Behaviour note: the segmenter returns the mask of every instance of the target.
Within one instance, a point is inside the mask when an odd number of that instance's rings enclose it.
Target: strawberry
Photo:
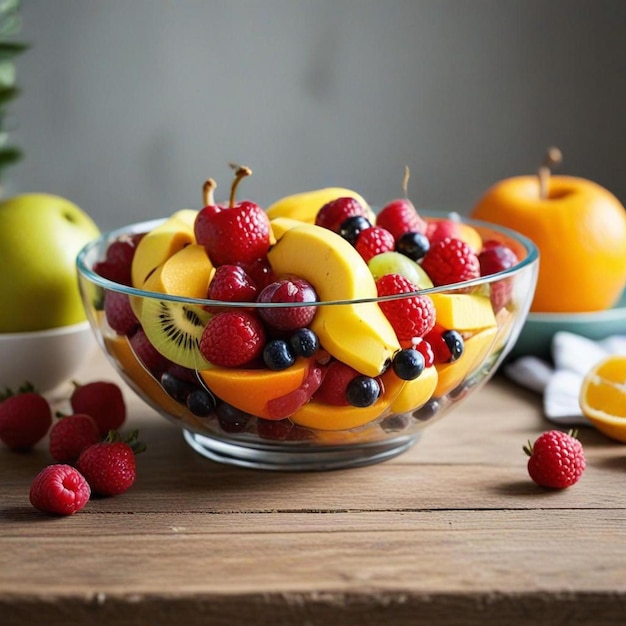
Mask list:
[[[29,497],[32,505],[42,512],[60,515],[71,515],[82,509],[90,499],[91,491],[88,483],[82,474],[72,466],[65,464],[52,464],[41,470],[31,485]]]
[[[218,267],[209,285],[208,296],[209,299],[231,302],[252,302],[256,300],[258,290],[255,283],[243,268],[237,265],[230,264],[226,264]],[[218,313],[224,310],[219,307],[213,307],[207,306],[208,311]]]
[[[414,232],[425,234],[427,225],[423,218],[419,215],[411,201],[402,197],[389,203],[378,213],[376,220],[376,224],[390,232],[397,242],[406,232]]]
[[[259,259],[265,257],[270,244],[270,223],[267,214],[256,204],[247,200],[235,204],[235,192],[240,181],[252,173],[249,168],[241,167],[237,169],[231,192],[230,203],[227,208],[214,204],[212,199],[213,181],[207,181],[205,188],[205,207],[198,213],[194,225],[194,231],[197,243],[204,246],[210,259],[215,266],[240,263],[245,264],[253,263]]]
[[[30,449],[46,435],[52,423],[52,413],[49,403],[43,396],[36,392],[31,384],[26,383],[14,394],[9,388],[0,396],[0,438],[10,449],[22,451]]]
[[[445,238],[430,246],[421,263],[422,267],[436,286],[452,284],[478,278],[480,274],[480,265],[477,256],[464,241],[454,238]]]
[[[126,418],[126,405],[120,387],[115,383],[104,381],[95,381],[82,385],[74,383],[75,387],[70,399],[70,403],[74,413],[83,413],[91,416],[95,421],[102,436],[106,435],[111,430],[118,429],[124,422]]]
[[[366,210],[359,201],[351,197],[341,197],[329,202],[320,208],[315,217],[315,224],[338,233],[343,223],[350,218],[356,216],[367,217]]]
[[[76,466],[87,481],[94,495],[111,496],[122,494],[134,484],[136,477],[136,466],[135,455],[145,450],[145,445],[137,440],[138,432],[134,430],[124,442],[117,431],[110,431],[106,439],[102,442],[93,445],[84,450],[79,457]]]
[[[53,424],[49,434],[49,450],[53,459],[59,463],[75,463],[83,450],[100,441],[101,437],[97,422],[88,414],[73,414],[63,416]]]
[[[533,481],[539,485],[547,488],[560,489],[566,488],[576,483],[582,475],[586,466],[584,451],[581,443],[577,438],[576,431],[565,432],[557,430],[552,430],[542,434],[532,445],[530,440],[523,450],[530,457],[527,466],[528,472]]]
[[[414,295],[399,299],[392,299],[380,302],[379,306],[393,327],[399,340],[410,340],[416,337],[421,337],[428,333],[434,326],[436,312],[431,298],[425,295]],[[418,287],[402,275],[396,274],[388,274],[379,278],[376,283],[378,293],[380,297],[419,291]]]
[[[138,326],[139,322],[130,304],[130,297],[126,294],[110,290],[105,290],[104,297],[104,310],[107,321],[109,325],[117,334],[122,335],[130,336]]]
[[[361,231],[356,240],[355,247],[363,259],[367,262],[372,258],[378,254],[385,252],[393,251],[395,247],[395,241],[393,235],[385,229],[379,226],[372,226]]]
[[[203,356],[214,365],[225,367],[239,367],[249,362],[261,354],[265,341],[265,332],[262,324],[256,316],[246,311],[234,310],[218,314],[211,318],[204,329],[200,342],[199,348]]]

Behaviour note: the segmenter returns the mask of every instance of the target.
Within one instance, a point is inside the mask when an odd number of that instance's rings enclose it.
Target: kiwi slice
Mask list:
[[[201,307],[183,303],[147,298],[143,302],[141,309],[141,321],[145,334],[156,350],[175,363],[188,368],[200,370],[208,369],[212,366],[203,356],[200,351],[199,346],[203,331],[211,315]]]

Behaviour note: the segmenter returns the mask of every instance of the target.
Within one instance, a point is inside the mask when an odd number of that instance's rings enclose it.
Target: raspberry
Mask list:
[[[256,300],[258,290],[254,282],[243,268],[237,265],[228,264],[222,265],[217,268],[209,286],[208,295],[209,299],[231,302],[252,302]],[[207,310],[217,313],[223,310],[218,307],[212,307],[208,306]]]
[[[141,236],[141,235],[114,241],[107,248],[105,260],[94,264],[94,271],[103,277],[117,283],[130,286],[132,284],[131,273],[131,268],[132,262],[136,248]]]
[[[209,361],[215,365],[223,367],[239,367],[251,361],[261,354],[265,341],[265,331],[259,319],[249,312],[237,310],[221,313],[211,318],[204,329],[199,348],[203,356]]]
[[[393,251],[395,247],[395,240],[392,234],[385,229],[379,226],[373,226],[362,231],[358,236],[355,247],[363,259],[367,262],[376,255],[386,252]]]
[[[14,395],[11,390],[7,390],[0,398],[0,439],[12,450],[29,450],[46,435],[52,423],[52,413],[49,403],[42,395],[38,394],[30,384],[25,384]]]
[[[359,201],[351,197],[341,197],[327,203],[316,213],[315,224],[338,233],[342,224],[349,218],[355,216],[367,217],[366,210]]]
[[[468,245],[460,239],[452,238],[446,238],[431,246],[422,260],[421,265],[436,286],[453,284],[474,279],[480,277],[480,267],[478,258]]]
[[[407,199],[398,199],[389,203],[381,210],[376,219],[376,224],[390,232],[394,238],[394,240],[398,240],[401,236],[408,232],[425,233],[427,224],[419,215],[411,201]]]
[[[313,286],[303,279],[295,277],[291,279],[284,279],[271,283],[262,290],[258,297],[258,302],[269,303],[293,303],[318,302],[318,297]],[[297,307],[270,307],[257,310],[259,315],[268,326],[281,331],[292,331],[306,327],[311,323],[317,310],[315,306]]]
[[[54,423],[49,434],[49,450],[53,459],[59,463],[75,463],[83,450],[100,441],[101,435],[97,424],[91,416],[86,414],[73,414],[64,416]]]
[[[542,434],[532,445],[529,441],[524,450],[529,457],[527,466],[528,472],[533,481],[541,486],[556,489],[566,488],[576,483],[582,475],[586,466],[584,451],[581,443],[576,436],[576,431],[562,432],[555,429]]]
[[[129,295],[111,290],[106,290],[104,296],[104,310],[107,321],[109,325],[117,334],[129,336],[135,331],[139,324],[139,322],[130,304]]]
[[[415,295],[400,299],[381,301],[379,306],[393,327],[399,340],[410,340],[416,337],[422,337],[434,327],[436,314],[433,302],[427,295]],[[402,275],[396,274],[387,274],[375,281],[379,297],[405,293],[410,293],[418,291],[418,287]]]
[[[127,440],[122,441],[118,431],[111,431],[106,440],[91,446],[84,450],[78,459],[76,466],[86,479],[93,493],[104,496],[114,496],[125,492],[134,484],[136,477],[136,466],[135,455],[145,450],[145,445],[137,440],[138,431],[133,431]]]
[[[32,483],[29,496],[31,504],[40,511],[60,515],[71,515],[82,509],[90,499],[91,491],[89,485],[86,480],[78,470],[68,464],[52,464],[41,470]]]
[[[75,388],[70,398],[70,403],[74,413],[83,413],[91,416],[98,426],[101,436],[106,435],[109,431],[119,428],[124,422],[126,418],[126,407],[120,387],[114,383],[105,381],[95,381],[83,385],[75,384]]]
[[[157,378],[165,371],[170,369],[173,364],[155,348],[149,340],[142,328],[138,328],[134,334],[130,337],[130,345],[135,356],[143,366]]]

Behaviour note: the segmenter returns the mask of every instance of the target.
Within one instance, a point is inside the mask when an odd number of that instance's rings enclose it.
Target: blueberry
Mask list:
[[[187,408],[195,415],[199,417],[205,417],[211,414],[215,408],[216,404],[215,399],[210,393],[203,389],[199,388],[189,394],[186,399]]]
[[[366,376],[360,375],[351,380],[347,387],[346,396],[350,405],[357,407],[368,407],[375,403],[380,394],[380,385],[376,379]]]
[[[398,351],[393,359],[392,366],[395,373],[401,380],[413,380],[420,376],[425,367],[425,360],[423,355],[417,350],[413,348],[408,348]]]
[[[219,425],[224,432],[231,433],[239,433],[244,432],[251,417],[249,414],[238,409],[227,403],[221,403],[216,407],[216,412]]]
[[[449,362],[454,362],[463,354],[464,348],[464,343],[463,338],[459,332],[455,330],[449,330],[442,333],[442,337],[450,352],[450,357]]]
[[[357,239],[360,233],[371,226],[371,224],[369,220],[363,216],[359,215],[348,217],[344,222],[341,223],[339,233],[343,238],[353,245],[355,245]]]
[[[178,402],[185,403],[187,397],[192,391],[196,389],[196,386],[189,382],[176,377],[168,372],[164,372],[160,378],[161,385],[168,395]]]
[[[295,356],[289,344],[284,339],[273,339],[266,344],[263,351],[263,359],[267,367],[272,370],[282,370],[292,366],[295,362]]]
[[[300,328],[293,333],[289,338],[289,344],[295,356],[310,357],[314,355],[319,348],[319,340],[316,334],[309,328]]]
[[[400,253],[415,261],[422,259],[428,251],[430,246],[429,240],[424,234],[417,232],[405,232],[398,240],[395,246],[395,250]]]

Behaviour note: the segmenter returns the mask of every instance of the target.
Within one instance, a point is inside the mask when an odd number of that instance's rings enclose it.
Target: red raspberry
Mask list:
[[[408,232],[417,232],[422,234],[426,233],[427,224],[419,215],[411,201],[407,199],[397,199],[386,205],[378,214],[376,220],[376,225],[381,227],[390,232],[396,241],[404,234]]]
[[[225,367],[239,367],[249,362],[261,354],[265,341],[265,331],[259,319],[251,313],[244,311],[238,310],[221,313],[210,319],[202,335],[199,348],[204,357],[215,365]]]
[[[385,229],[379,226],[372,226],[361,231],[356,241],[355,248],[366,262],[375,256],[384,252],[394,251],[395,241],[393,235]]]
[[[9,389],[0,398],[0,439],[12,450],[29,450],[46,435],[52,423],[52,413],[49,403],[42,395],[38,394],[29,383],[20,388],[15,395]]]
[[[74,413],[83,413],[91,416],[98,426],[101,436],[105,435],[111,430],[118,429],[124,422],[126,418],[126,406],[120,387],[114,383],[105,381],[95,381],[83,385],[75,384],[75,388],[70,398],[70,403]]]
[[[229,302],[252,302],[256,300],[258,289],[254,282],[242,267],[236,265],[228,264],[219,266],[216,270],[209,286],[208,294],[208,298],[211,299]],[[207,310],[218,313],[224,310],[221,308],[208,306]]]
[[[135,455],[145,450],[145,445],[137,440],[137,431],[133,431],[127,440],[122,441],[118,431],[111,431],[106,440],[91,446],[84,450],[78,459],[76,466],[86,479],[93,493],[105,496],[114,496],[125,492],[134,484],[136,477],[136,466]]]
[[[477,256],[466,243],[459,239],[451,238],[446,238],[431,246],[422,260],[421,265],[436,286],[453,284],[474,279],[480,277],[480,266]]]
[[[338,233],[342,223],[352,216],[362,216],[367,218],[367,212],[360,202],[354,198],[350,197],[340,197],[324,205],[318,212],[315,219],[315,224]]]
[[[410,340],[416,337],[422,337],[434,327],[436,313],[432,299],[425,295],[416,295],[399,299],[383,301],[378,304],[393,327],[399,340]],[[386,296],[390,295],[415,292],[419,290],[411,281],[399,274],[388,274],[383,276],[376,281],[378,296]]]
[[[54,460],[60,463],[75,463],[84,449],[100,441],[101,437],[98,425],[92,417],[86,414],[74,414],[63,416],[53,424],[49,436],[49,447],[50,453]]]
[[[513,267],[519,263],[518,257],[511,249],[506,246],[489,241],[478,256],[480,268],[481,276],[490,275]],[[490,283],[490,297],[494,311],[497,312],[509,303],[512,294],[513,282],[511,278],[504,278],[498,281]]]
[[[33,506],[42,512],[60,515],[71,515],[82,509],[90,499],[91,491],[89,485],[86,480],[78,470],[68,464],[54,464],[46,467],[35,477],[30,489],[30,501]]]
[[[150,342],[142,328],[138,328],[134,334],[130,337],[130,344],[134,354],[141,364],[156,377],[159,378],[161,374],[172,366],[171,361],[161,354]]]
[[[139,322],[130,304],[129,295],[111,290],[106,290],[104,296],[104,310],[107,321],[109,325],[117,334],[129,336],[134,332],[139,324]]]
[[[131,273],[131,268],[132,262],[137,245],[142,235],[139,235],[124,239],[117,240],[112,242],[107,249],[105,260],[94,264],[94,271],[103,277],[117,283],[130,286],[132,284]]]
[[[552,430],[542,434],[532,445],[529,441],[524,450],[529,457],[527,468],[530,476],[534,482],[541,486],[556,489],[563,489],[576,483],[582,475],[586,466],[584,451],[581,443],[576,436],[576,431],[564,432],[556,430]]]

